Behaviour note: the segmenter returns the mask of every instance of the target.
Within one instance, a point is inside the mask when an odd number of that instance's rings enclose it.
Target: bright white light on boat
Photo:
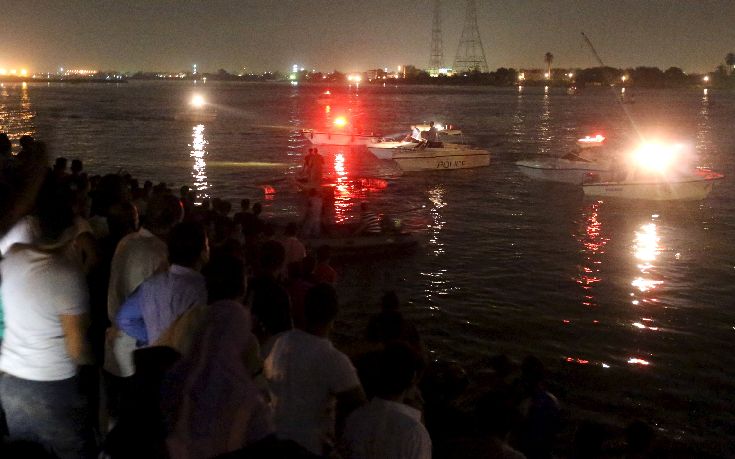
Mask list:
[[[703,80],[705,83],[709,82],[709,78],[710,79],[708,75],[706,75],[703,78]]]
[[[347,123],[346,117],[340,116],[336,118],[335,118],[334,122],[335,126],[342,127],[346,125]]]
[[[630,358],[628,361],[629,364],[637,364],[647,366],[645,365],[650,365],[650,362],[647,361],[642,359],[636,358]]]
[[[191,105],[196,108],[200,108],[204,106],[206,102],[205,101],[204,97],[201,95],[197,94],[192,97],[191,101]]]
[[[662,172],[669,168],[677,159],[682,146],[680,145],[663,145],[659,143],[649,143],[641,146],[638,150],[634,152],[634,160],[637,165],[645,169]]]

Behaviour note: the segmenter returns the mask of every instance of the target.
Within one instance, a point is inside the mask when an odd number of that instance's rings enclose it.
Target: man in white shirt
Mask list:
[[[364,402],[364,394],[355,369],[346,355],[334,348],[328,337],[338,309],[336,294],[333,288],[327,284],[319,284],[307,292],[305,303],[305,330],[295,329],[284,333],[276,342],[265,362],[265,374],[272,392],[272,404],[278,438],[293,440],[314,454],[327,456],[334,445],[335,427],[340,427],[347,414]]]
[[[124,300],[145,280],[154,274],[166,270],[168,266],[168,249],[165,241],[171,228],[180,221],[183,215],[182,207],[178,199],[172,195],[154,195],[148,203],[147,216],[143,228],[126,236],[119,242],[112,260],[108,296],[108,318],[113,325],[117,314]],[[133,352],[136,347],[136,340],[118,329],[114,325],[107,329],[104,365],[109,415],[114,419],[117,415],[120,399],[130,376],[134,375]]]
[[[341,442],[343,454],[346,459],[430,459],[432,452],[431,440],[427,431],[421,422],[421,411],[402,403],[405,395],[415,382],[417,373],[419,359],[411,349],[401,344],[394,344],[379,352],[377,368],[373,377],[376,394],[369,403],[355,410],[347,419]]]

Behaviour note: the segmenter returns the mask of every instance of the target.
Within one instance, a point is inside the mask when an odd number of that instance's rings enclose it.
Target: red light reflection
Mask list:
[[[599,213],[600,201],[591,204],[586,213],[586,218],[581,229],[578,239],[583,245],[583,251],[584,261],[580,269],[581,273],[574,279],[584,290],[584,294],[582,304],[587,307],[592,307],[597,305],[594,299],[592,289],[595,284],[601,281],[599,274],[605,245],[609,242],[609,238],[604,235],[602,231],[602,224],[598,217]]]

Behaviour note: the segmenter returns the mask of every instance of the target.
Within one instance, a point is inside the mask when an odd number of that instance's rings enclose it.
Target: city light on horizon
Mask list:
[[[308,68],[351,71],[385,67],[384,63],[397,62],[428,68],[432,13],[407,0],[376,0],[362,6],[366,14],[356,15],[349,2],[336,4],[322,0],[298,2],[286,11],[279,11],[264,0],[254,0],[248,9],[233,8],[235,0],[224,0],[203,6],[195,3],[166,8],[142,7],[133,11],[121,2],[108,2],[103,7],[83,0],[68,0],[51,21],[31,21],[27,18],[45,18],[43,2],[32,2],[20,9],[8,8],[4,13],[4,68],[20,68],[19,62],[32,56],[22,67],[49,74],[46,69],[58,68],[58,56],[89,68],[143,71],[192,69],[194,61],[198,66],[196,73],[216,72],[220,68],[241,69],[244,61],[253,73],[285,68],[297,53],[308,61]],[[679,67],[690,73],[705,73],[720,65],[727,50],[712,42],[711,36],[727,36],[731,27],[726,18],[735,16],[735,1],[713,0],[706,12],[694,2],[676,2],[669,7],[665,16],[647,2],[638,2],[621,9],[611,3],[594,0],[577,5],[574,17],[559,16],[554,30],[543,26],[546,19],[537,13],[539,1],[513,3],[503,14],[492,14],[489,5],[477,3],[478,27],[484,40],[491,40],[490,29],[496,37],[490,68],[529,68],[544,51],[551,51],[565,68],[589,68],[594,61],[580,42],[578,29],[594,31],[603,23],[615,23],[616,27],[599,36],[589,35],[609,66],[632,69],[638,66]],[[452,8],[442,12],[445,63],[453,60],[461,34],[465,8]],[[355,54],[354,37],[371,36],[370,43]],[[405,21],[404,16],[389,14],[397,9],[411,13],[415,20]],[[294,18],[310,27],[303,29],[294,26]],[[640,30],[655,30],[655,33],[633,34]],[[685,21],[688,26],[683,33],[678,25]],[[681,39],[682,46],[673,46],[674,39]],[[521,53],[515,44],[526,43]],[[227,31],[221,34],[207,33],[213,30]]]

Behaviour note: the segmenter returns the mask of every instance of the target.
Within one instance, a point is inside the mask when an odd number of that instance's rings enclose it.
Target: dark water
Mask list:
[[[296,172],[306,146],[297,129],[323,126],[343,114],[359,127],[384,132],[406,131],[410,123],[433,119],[460,125],[468,141],[492,151],[490,168],[402,175],[390,162],[380,162],[361,149],[324,149],[336,187],[338,219],[350,220],[363,199],[419,234],[423,246],[414,256],[341,265],[340,295],[344,305],[337,340],[358,336],[384,289],[394,289],[409,302],[405,311],[417,324],[436,357],[461,361],[471,374],[482,357],[504,352],[518,361],[531,352],[546,361],[564,404],[577,417],[601,418],[621,424],[638,417],[656,425],[664,436],[676,438],[716,455],[733,456],[735,389],[735,314],[732,310],[735,274],[735,188],[733,184],[735,95],[716,91],[637,91],[628,118],[607,89],[592,88],[570,97],[560,89],[478,89],[370,87],[350,90],[335,88],[329,107],[316,101],[323,88],[257,84],[208,85],[197,88],[217,109],[217,119],[201,123],[175,119],[195,88],[188,84],[133,83],[120,85],[4,85],[0,90],[0,128],[16,136],[29,132],[48,142],[54,156],[80,157],[91,172],[127,171],[142,179],[194,185],[205,194],[236,200],[245,197],[264,201],[268,215],[295,217],[299,211],[300,197],[284,178]],[[622,146],[641,133],[668,136],[687,142],[701,163],[727,175],[706,201],[692,203],[604,202],[584,199],[580,188],[529,181],[515,169],[514,161],[534,155],[562,155],[579,136],[601,132]],[[266,183],[274,193],[264,196]]]

